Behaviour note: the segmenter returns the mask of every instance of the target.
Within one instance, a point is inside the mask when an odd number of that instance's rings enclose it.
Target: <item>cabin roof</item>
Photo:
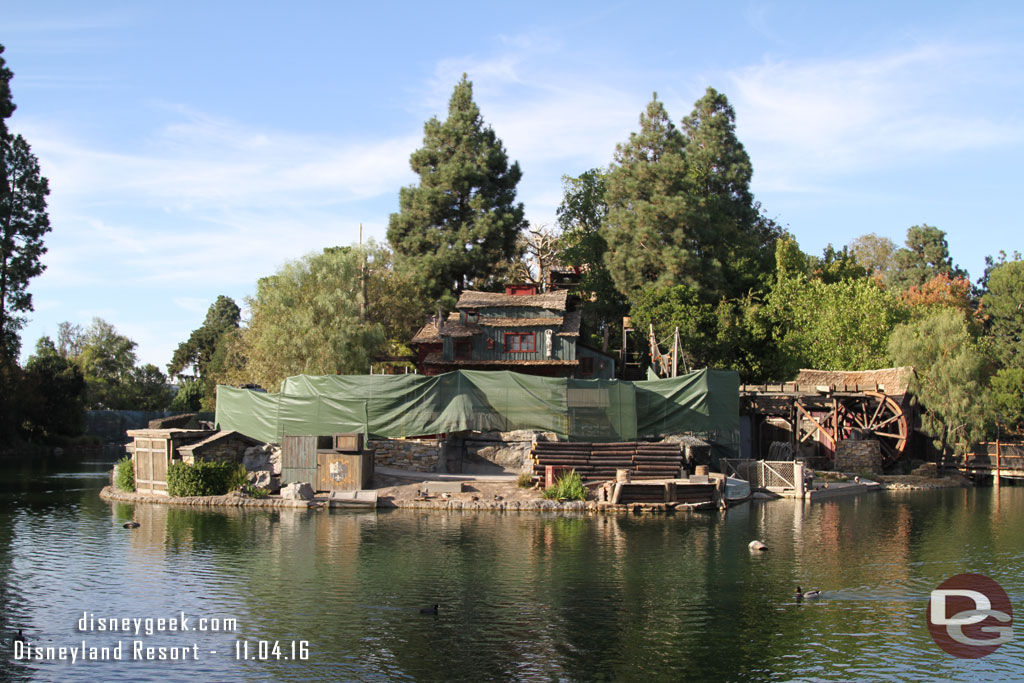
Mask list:
[[[565,311],[567,307],[568,291],[563,290],[533,295],[508,295],[501,293],[485,292],[466,290],[461,295],[456,306],[458,309],[471,308],[506,307],[529,307],[560,311]]]
[[[261,441],[254,439],[234,430],[220,431],[207,438],[178,448],[178,452],[193,452],[194,450],[221,440],[229,438],[236,438],[251,445],[263,445]]]

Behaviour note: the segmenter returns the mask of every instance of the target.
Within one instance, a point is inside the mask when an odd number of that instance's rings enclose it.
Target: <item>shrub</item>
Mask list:
[[[243,486],[247,480],[244,466],[234,463],[200,461],[193,465],[178,462],[170,465],[167,474],[168,492],[170,496],[203,496],[222,495]]]
[[[518,475],[517,481],[517,486],[521,488],[530,488],[533,484],[533,476],[532,472],[523,472]]]
[[[588,492],[587,488],[583,484],[580,476],[575,470],[571,470],[556,480],[554,484],[543,491],[543,497],[548,499],[571,500],[586,500]]]
[[[268,497],[271,493],[268,489],[255,486],[248,483],[242,487],[244,493],[249,496],[255,498],[260,499]]]
[[[134,492],[135,490],[134,468],[131,456],[126,456],[118,461],[115,467],[114,483],[117,488],[123,491]]]

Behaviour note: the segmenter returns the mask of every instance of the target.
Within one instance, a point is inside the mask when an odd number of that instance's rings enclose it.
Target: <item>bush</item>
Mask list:
[[[223,495],[246,484],[246,472],[242,465],[234,463],[199,461],[194,466],[179,462],[170,465],[167,474],[168,494],[173,497],[184,496],[202,496]]]
[[[517,481],[517,486],[521,488],[530,488],[533,484],[533,472],[523,472],[518,475]]]
[[[548,499],[569,500],[586,500],[588,492],[587,488],[583,484],[580,476],[575,470],[571,470],[559,478],[558,478],[552,486],[547,488],[543,491],[543,497]]]
[[[126,456],[118,461],[115,467],[114,483],[117,488],[123,491],[134,492],[135,488],[134,468],[131,456]]]

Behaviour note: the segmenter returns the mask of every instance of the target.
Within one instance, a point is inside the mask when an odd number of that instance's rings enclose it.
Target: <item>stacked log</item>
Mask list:
[[[535,478],[543,480],[546,466],[572,467],[585,479],[614,479],[618,470],[629,470],[631,479],[662,479],[679,477],[683,461],[683,456],[679,444],[634,442],[598,443],[570,442],[537,442],[532,451]]]

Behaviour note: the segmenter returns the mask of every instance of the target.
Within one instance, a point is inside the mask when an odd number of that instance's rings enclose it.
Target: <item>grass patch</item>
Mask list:
[[[571,470],[556,480],[554,484],[543,491],[543,497],[548,499],[567,500],[586,500],[588,494],[588,490],[583,484],[580,476],[575,470]]]
[[[520,488],[529,488],[533,486],[533,476],[532,472],[523,472],[518,475],[517,481],[517,486]]]

